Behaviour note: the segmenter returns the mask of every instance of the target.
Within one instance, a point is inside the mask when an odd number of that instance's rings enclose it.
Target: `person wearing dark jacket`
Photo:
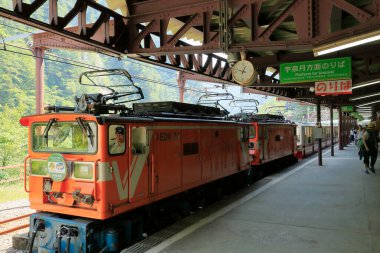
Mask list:
[[[365,167],[365,171],[368,175],[369,173],[368,169],[369,170],[373,173],[375,173],[374,165],[375,165],[377,159],[378,147],[378,134],[376,130],[375,129],[375,124],[371,122],[367,125],[367,129],[362,138],[364,147],[363,150],[364,163]]]

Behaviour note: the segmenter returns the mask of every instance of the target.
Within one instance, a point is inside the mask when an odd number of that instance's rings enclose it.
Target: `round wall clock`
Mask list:
[[[248,85],[252,84],[257,78],[258,74],[256,70],[251,62],[246,60],[242,60],[237,62],[232,66],[232,76],[235,81],[240,84],[245,86]]]

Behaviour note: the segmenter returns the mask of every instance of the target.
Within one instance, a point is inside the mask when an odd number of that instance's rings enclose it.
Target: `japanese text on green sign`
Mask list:
[[[351,57],[346,57],[342,58],[339,58],[309,61],[280,64],[280,84],[293,83],[305,82],[322,81],[328,80],[347,79],[351,79]]]
[[[345,106],[341,106],[341,110],[344,112],[353,112],[354,109],[353,106],[349,105]]]

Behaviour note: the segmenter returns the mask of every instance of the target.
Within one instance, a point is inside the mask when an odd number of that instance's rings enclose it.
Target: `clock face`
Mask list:
[[[248,85],[254,82],[257,76],[257,73],[252,63],[246,60],[241,60],[234,64],[232,68],[232,75],[234,80],[238,83],[244,85]]]

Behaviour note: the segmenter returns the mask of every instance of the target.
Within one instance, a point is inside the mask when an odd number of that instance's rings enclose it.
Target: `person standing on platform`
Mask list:
[[[354,131],[353,127],[350,131],[349,141],[350,143],[354,141]]]
[[[377,159],[378,147],[378,134],[376,130],[375,129],[375,124],[372,122],[370,122],[367,127],[365,133],[364,133],[362,138],[363,142],[363,147],[364,145],[362,152],[363,154],[366,173],[369,174],[369,170],[373,173],[375,173],[374,165],[375,165]],[[369,162],[369,159],[371,159],[371,162]]]
[[[359,159],[362,160],[363,154],[362,156],[363,152],[362,149],[364,148],[362,139],[363,135],[366,130],[365,128],[360,125],[358,127],[357,140],[356,145],[358,149],[358,151]]]

